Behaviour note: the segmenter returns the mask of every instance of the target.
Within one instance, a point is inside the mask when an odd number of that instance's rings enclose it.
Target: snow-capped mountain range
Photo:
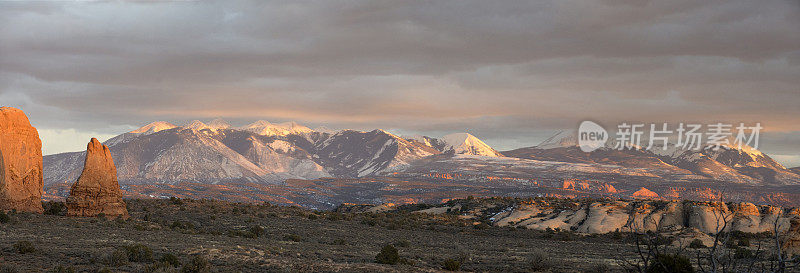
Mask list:
[[[613,140],[609,140],[604,147],[589,153],[582,152],[579,148],[574,134],[567,132],[560,132],[536,146],[503,152],[506,156],[526,159],[578,163],[589,163],[610,164],[633,168],[646,168],[674,173],[684,173],[721,181],[749,184],[794,185],[800,184],[800,174],[783,166],[765,154],[748,146],[723,145],[717,149],[711,145],[707,145],[698,149],[686,149],[670,143],[665,147],[661,145],[650,149],[616,149]],[[647,144],[647,139],[642,142]]]
[[[438,138],[423,136],[402,137],[379,129],[367,132],[352,130],[335,131],[323,128],[313,129],[293,122],[277,123],[259,121],[237,128],[222,120],[218,119],[205,123],[196,120],[180,127],[164,121],[155,122],[107,140],[105,144],[111,149],[121,184],[197,182],[216,183],[239,181],[262,183],[281,183],[287,179],[314,179],[324,177],[349,178],[381,175],[467,172],[487,176],[535,177],[540,175],[569,177],[580,175],[589,178],[617,174],[640,177],[660,177],[666,181],[689,180],[710,180],[751,185],[800,185],[800,170],[786,168],[758,150],[747,147],[724,146],[717,150],[708,147],[698,150],[688,150],[669,144],[666,149],[640,150],[619,150],[613,148],[613,143],[590,153],[583,152],[578,148],[575,136],[570,133],[559,133],[535,146],[500,153],[471,134],[457,133]],[[82,170],[84,151],[44,156],[45,184],[73,182]]]
[[[429,156],[445,153],[497,157],[501,154],[477,138],[467,133],[452,134],[439,139],[428,137],[403,138],[382,130],[365,132],[352,130],[333,131],[325,128],[312,129],[293,122],[275,124],[262,120],[240,127],[234,127],[223,120],[217,119],[206,123],[196,120],[182,126],[178,126],[162,121],[154,122],[137,129],[109,139],[104,143],[111,149],[118,172],[120,182],[124,184],[193,182],[216,183],[231,181],[243,181],[265,183],[277,183],[289,178],[312,179],[323,177],[361,177],[401,170],[416,160]],[[45,184],[73,182],[82,170],[84,151],[44,156]]]

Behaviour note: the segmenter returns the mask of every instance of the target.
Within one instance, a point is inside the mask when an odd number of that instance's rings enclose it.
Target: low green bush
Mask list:
[[[63,202],[49,201],[47,202],[43,202],[44,214],[47,215],[56,215],[61,216],[66,215],[67,208]]]
[[[380,253],[376,255],[375,262],[382,264],[397,265],[400,259],[398,249],[391,245],[386,245],[381,249]]]
[[[190,261],[183,265],[180,272],[183,273],[207,273],[211,271],[211,264],[204,256],[198,255],[193,257]]]
[[[126,250],[122,249],[115,249],[110,255],[107,259],[105,264],[116,267],[124,265],[128,263],[129,262],[129,258]]]
[[[181,263],[177,256],[169,253],[166,253],[161,256],[158,261],[162,263],[165,263],[170,265],[174,267],[178,267],[181,266]]]
[[[698,249],[702,248],[706,248],[706,247],[702,240],[698,239],[695,239],[689,244],[689,248]]]
[[[546,253],[540,251],[536,251],[531,254],[528,264],[531,268],[531,270],[536,271],[545,271],[550,270],[553,266],[553,262]]]
[[[747,259],[754,258],[754,253],[753,255],[752,251],[746,248],[737,248],[734,252],[734,259]]]
[[[301,236],[294,234],[288,234],[284,236],[284,240],[287,241],[299,242],[303,241],[303,238]]]
[[[145,245],[141,244],[134,244],[123,247],[130,261],[135,262],[153,262],[153,252],[150,248]]]
[[[0,223],[4,223],[2,224],[9,223],[11,220],[11,216],[9,215],[5,212],[1,210],[0,211]]]
[[[450,259],[446,259],[443,263],[443,269],[450,271],[458,271],[462,268],[463,260],[461,259],[456,259],[448,258]]]
[[[647,267],[645,271],[647,273],[691,273],[695,272],[688,258],[680,255],[676,255],[662,254],[653,259]]]
[[[19,241],[13,245],[14,250],[20,254],[24,254],[31,253],[36,251],[36,249],[30,241]]]
[[[60,265],[53,268],[52,272],[55,273],[74,273],[77,271],[71,266],[66,267],[64,266]]]

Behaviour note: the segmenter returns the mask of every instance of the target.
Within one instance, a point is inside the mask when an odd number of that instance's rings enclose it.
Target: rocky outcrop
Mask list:
[[[791,220],[791,224],[787,234],[787,237],[783,247],[787,254],[792,255],[800,255],[800,218],[794,218]]]
[[[640,189],[632,194],[631,195],[632,198],[641,199],[655,199],[659,198],[658,194],[643,187],[640,188]]]
[[[108,216],[118,216],[127,217],[128,213],[125,204],[122,199],[121,191],[118,183],[117,172],[109,148],[101,143],[93,137],[87,146],[87,149],[83,171],[77,181],[72,185],[69,196],[66,201],[67,211],[67,215],[72,216],[86,217],[97,216],[101,214]]]
[[[759,206],[748,203],[697,202],[637,201],[600,201],[589,203],[552,204],[545,200],[537,201],[508,208],[494,215],[489,216],[494,225],[521,227],[538,230],[553,229],[569,230],[590,234],[620,231],[665,231],[672,232],[692,228],[706,234],[714,234],[722,230],[756,233],[773,231],[775,222],[778,221],[781,233],[788,229],[790,219],[800,218],[792,212],[785,213],[779,207]]]
[[[12,210],[42,213],[41,197],[43,193],[43,163],[40,139],[36,128],[32,127],[26,115],[19,109],[8,107],[0,107],[0,210]]]

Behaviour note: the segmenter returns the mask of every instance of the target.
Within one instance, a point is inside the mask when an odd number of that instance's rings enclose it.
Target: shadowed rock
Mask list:
[[[118,182],[116,169],[109,148],[101,143],[93,137],[87,146],[87,150],[84,167],[80,177],[71,187],[70,194],[66,201],[67,211],[67,215],[72,216],[87,217],[96,216],[101,213],[107,216],[118,216],[127,217],[128,213],[125,204],[122,199],[122,195]]]
[[[787,237],[783,247],[787,254],[792,255],[800,255],[800,218],[795,218],[791,220],[790,225],[789,231],[787,233]]]
[[[41,198],[43,191],[43,165],[40,139],[36,128],[32,127],[27,117],[21,110],[10,107],[0,107],[0,210],[14,210],[41,213],[43,210],[41,204]]]

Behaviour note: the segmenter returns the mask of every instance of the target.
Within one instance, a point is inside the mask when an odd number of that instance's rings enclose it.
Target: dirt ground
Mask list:
[[[210,272],[423,272],[443,271],[445,260],[463,261],[460,271],[530,272],[540,270],[556,272],[582,272],[590,270],[619,271],[617,257],[630,251],[630,246],[609,238],[551,235],[545,237],[541,231],[521,230],[493,227],[475,227],[471,221],[449,216],[433,216],[418,214],[389,215],[378,213],[341,213],[309,210],[293,207],[229,203],[203,200],[127,200],[131,219],[73,218],[58,215],[58,209],[50,212],[57,215],[12,214],[9,222],[0,225],[0,272],[179,272],[180,266],[156,266],[168,254],[175,255],[181,264],[188,264],[196,255],[205,258]],[[152,251],[152,256],[137,261],[133,258],[119,262],[112,254],[122,248],[141,243]],[[399,251],[402,264],[390,265],[375,263],[376,256],[386,244],[393,244]],[[33,251],[20,251],[19,244],[29,240]]]

